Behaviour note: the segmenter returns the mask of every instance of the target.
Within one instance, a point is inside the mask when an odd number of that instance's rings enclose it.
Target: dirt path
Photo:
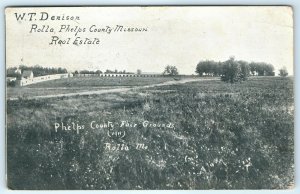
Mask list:
[[[96,90],[76,92],[72,93],[58,94],[45,95],[39,96],[34,96],[26,98],[27,99],[35,99],[50,98],[63,97],[80,96],[96,94],[115,93],[126,92],[131,90],[138,89],[150,88],[158,86],[164,86],[168,85],[183,84],[189,82],[194,82],[212,80],[217,80],[217,78],[206,78],[208,79],[198,78],[194,79],[190,78],[191,79],[186,79],[175,81],[177,80],[171,81],[169,81],[157,84],[154,84],[143,86],[130,87],[130,88],[124,86],[124,87],[115,88],[107,89]],[[7,98],[10,100],[16,100],[19,98],[13,97],[11,98]]]

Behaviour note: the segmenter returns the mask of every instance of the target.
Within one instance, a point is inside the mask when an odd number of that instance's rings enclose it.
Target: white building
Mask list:
[[[34,76],[32,71],[28,70],[25,70],[22,75],[22,78],[29,79],[33,79]]]

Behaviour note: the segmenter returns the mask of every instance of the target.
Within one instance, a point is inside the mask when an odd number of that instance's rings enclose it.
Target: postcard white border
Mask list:
[[[211,193],[219,193],[223,194],[234,193],[242,193],[246,194],[255,193],[260,194],[264,193],[269,194],[286,193],[291,194],[296,193],[300,193],[300,171],[299,167],[300,161],[300,128],[299,121],[300,123],[299,107],[298,105],[300,101],[300,68],[296,66],[300,63],[299,54],[299,45],[300,41],[298,36],[300,31],[300,1],[296,0],[215,0],[139,0],[79,0],[46,0],[42,1],[30,0],[2,0],[0,3],[1,12],[0,21],[1,30],[0,31],[0,58],[1,64],[0,76],[2,81],[0,83],[1,95],[0,106],[3,110],[0,114],[0,123],[1,127],[0,140],[1,144],[0,153],[0,193],[5,194],[13,192],[14,193],[31,193],[32,191],[16,191],[8,190],[6,186],[6,180],[5,163],[6,159],[5,154],[6,150],[5,141],[5,22],[4,9],[8,6],[106,6],[110,5],[115,6],[120,5],[124,5],[128,6],[133,5],[292,5],[294,12],[294,54],[295,98],[295,165],[296,169],[295,182],[295,189],[291,190],[246,190],[242,191],[238,190],[203,190],[205,191],[193,190],[189,191],[183,190],[146,191],[136,191],[130,190],[126,191],[122,191],[122,193],[176,193],[187,193],[195,194],[200,192]],[[98,192],[110,194],[113,193],[119,193],[121,190],[89,191],[91,190],[81,191],[74,191],[55,191],[59,193],[72,193],[70,192],[83,193]],[[36,193],[53,193],[53,191],[34,191]]]

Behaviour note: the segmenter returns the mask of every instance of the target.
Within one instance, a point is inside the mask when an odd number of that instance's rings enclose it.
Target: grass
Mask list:
[[[113,86],[114,88],[119,87],[125,87],[142,86],[146,85],[162,83],[168,81],[174,81],[174,78],[170,77],[121,77],[123,78],[117,77],[74,77],[72,78],[53,80],[38,83],[22,87],[7,87],[7,98],[26,98],[28,97],[39,96],[57,94],[63,94],[79,92],[83,92],[93,90],[104,90]]]
[[[71,78],[54,80],[50,81],[42,82],[35,84],[27,86],[27,87],[34,88],[43,88],[64,87],[72,87],[70,88],[77,87],[91,87],[112,86],[140,86],[152,84],[154,84],[175,80],[171,77],[154,77],[156,78],[150,77],[73,77]]]
[[[235,84],[228,84],[218,81],[206,81],[158,87],[149,89],[135,90],[125,93],[119,93],[50,99],[7,101],[7,148],[8,186],[13,189],[286,189],[292,185],[294,178],[294,108],[293,80],[289,78],[266,77]],[[92,120],[101,123],[109,121],[118,122],[123,120],[138,123],[137,127],[129,127],[125,129],[116,128],[112,131],[126,131],[126,135],[123,139],[107,136],[108,129],[91,129],[89,126]],[[66,124],[77,123],[87,127],[78,134],[74,131],[54,131],[54,122],[62,122]],[[104,142],[115,143],[126,143],[131,149],[127,151],[108,151],[104,149]],[[143,127],[141,123],[146,120],[155,123],[173,123],[176,128]],[[148,150],[137,150],[133,148],[136,142],[149,146]]]
[[[82,92],[90,90],[92,88],[37,88],[19,87],[11,87],[7,88],[7,97],[10,98],[23,98],[25,99],[29,97],[39,96],[57,94],[65,94],[69,93]],[[102,88],[96,88],[99,89],[104,89]]]

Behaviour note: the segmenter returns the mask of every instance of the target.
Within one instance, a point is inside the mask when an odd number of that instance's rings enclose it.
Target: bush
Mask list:
[[[164,75],[174,76],[179,74],[178,71],[177,67],[175,66],[168,66],[170,65],[166,66],[164,71],[163,74]]]
[[[284,67],[280,69],[279,72],[279,76],[284,77],[286,77],[288,74],[287,69]]]
[[[246,81],[250,75],[250,67],[247,62],[243,61],[238,61],[238,62],[240,65],[241,69],[241,73],[240,77],[242,81]]]
[[[222,71],[223,70],[221,78],[222,81],[232,83],[243,81],[245,81],[249,75],[250,70],[248,64],[244,63],[242,63],[242,64],[234,60],[234,58],[230,58],[230,59],[224,62]]]

